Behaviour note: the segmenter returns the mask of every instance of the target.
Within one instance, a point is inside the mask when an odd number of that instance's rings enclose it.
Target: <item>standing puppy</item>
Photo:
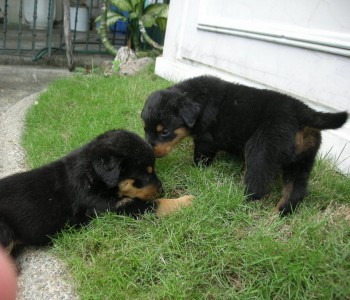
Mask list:
[[[281,199],[276,208],[283,214],[291,212],[304,197],[307,192],[307,181],[321,142],[321,129],[335,129],[341,127],[346,121],[348,116],[347,112],[333,113],[325,113],[317,112],[292,97],[268,90],[262,90],[227,82],[211,76],[202,76],[179,83],[167,89],[155,92],[148,97],[141,115],[143,120],[146,140],[151,144],[157,157],[165,156],[183,138],[190,135],[194,142],[194,164],[201,162],[205,165],[210,165],[216,153],[223,150],[235,154],[243,154],[245,158],[246,170],[244,181],[246,186],[246,193],[253,199],[260,199],[268,193],[270,185],[279,171],[283,172],[284,185]]]
[[[154,170],[155,160],[154,154],[151,148],[145,141],[135,134],[122,130],[111,130],[97,137],[87,144],[60,159],[36,169],[7,177],[0,180],[0,245],[11,251],[13,245],[17,243],[36,245],[46,244],[50,240],[49,236],[60,231],[67,225],[71,226],[84,224],[98,213],[109,211],[135,216],[149,209],[155,209],[158,216],[172,212],[179,206],[187,206],[192,198],[188,196],[172,200],[168,199],[160,199],[153,201],[161,191],[161,183],[156,175]]]

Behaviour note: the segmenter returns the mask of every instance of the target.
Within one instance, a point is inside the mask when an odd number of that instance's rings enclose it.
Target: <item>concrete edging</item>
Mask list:
[[[37,249],[29,247],[24,249],[20,254],[16,260],[16,264],[19,271],[17,299],[23,300],[26,299],[79,299],[73,287],[70,283],[72,281],[64,263],[52,255],[44,248]],[[9,108],[6,113],[0,116],[0,178],[11,174],[25,170],[24,153],[20,144],[20,140],[24,125],[23,121],[27,110],[37,99],[39,93],[35,93],[18,102]]]

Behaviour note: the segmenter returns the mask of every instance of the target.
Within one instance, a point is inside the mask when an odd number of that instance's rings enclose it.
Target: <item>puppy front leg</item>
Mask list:
[[[137,198],[125,198],[117,202],[116,211],[116,213],[138,219],[139,217],[147,212],[153,212],[156,210],[157,204],[157,200],[149,201],[141,200]]]
[[[156,201],[156,214],[159,218],[160,217],[167,215],[176,211],[183,207],[187,207],[192,204],[191,203],[195,196],[191,195],[187,195],[174,199],[164,199],[166,198],[158,199]]]
[[[123,204],[117,208],[117,213],[133,217],[137,219],[143,214],[151,211],[155,212],[156,216],[161,217],[167,215],[176,211],[183,207],[186,207],[190,205],[194,197],[191,195],[186,195],[188,196],[183,196],[179,198],[173,199],[167,199],[163,198],[151,201],[146,201],[138,199],[133,199],[127,198],[123,200]],[[127,201],[124,202],[124,200],[129,200]]]
[[[197,167],[200,164],[207,166],[211,165],[216,153],[216,149],[210,145],[211,144],[205,141],[194,141],[194,163]]]

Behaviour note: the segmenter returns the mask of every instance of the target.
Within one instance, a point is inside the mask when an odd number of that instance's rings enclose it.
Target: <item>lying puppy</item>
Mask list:
[[[243,154],[245,158],[246,170],[244,181],[246,186],[246,193],[253,199],[260,199],[268,193],[270,185],[279,171],[282,171],[284,184],[282,198],[275,208],[283,214],[291,212],[304,197],[307,192],[307,181],[321,142],[320,129],[335,129],[341,127],[346,121],[348,116],[346,112],[334,113],[325,113],[317,112],[292,97],[268,90],[262,90],[227,82],[211,76],[202,76],[179,83],[167,89],[155,92],[148,97],[141,115],[143,120],[146,140],[151,144],[157,157],[165,156],[181,140],[188,135],[192,136],[194,143],[194,164],[201,162],[205,165],[210,165],[216,153],[221,150],[236,154]]]
[[[158,216],[169,213],[183,205],[187,206],[191,200],[190,196],[172,200],[168,199],[159,199],[155,201],[144,201],[155,199],[162,190],[161,184],[154,171],[155,158],[151,147],[137,135],[123,130],[112,130],[97,137],[87,144],[58,160],[33,170],[13,175],[0,180],[0,244],[10,252],[15,243],[41,245],[49,242],[49,236],[60,231],[67,225],[73,226],[86,223],[97,213],[109,211],[126,214],[134,216],[154,208]]]

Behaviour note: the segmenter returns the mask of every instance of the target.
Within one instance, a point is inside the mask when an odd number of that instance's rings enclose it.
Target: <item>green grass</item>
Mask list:
[[[256,202],[250,202],[244,199],[242,182],[243,164],[224,154],[219,155],[212,166],[207,168],[196,168],[192,166],[192,145],[190,140],[186,140],[167,157],[157,160],[157,171],[170,198],[192,193],[196,198],[192,206],[170,216],[159,219],[150,214],[139,220],[108,214],[101,215],[86,227],[78,231],[73,229],[67,230],[55,238],[52,251],[66,262],[82,299],[319,299],[342,299],[350,297],[350,179],[337,174],[327,162],[318,160],[314,168],[310,181],[310,193],[294,215],[282,219],[272,212],[273,206],[279,200],[280,188],[277,183],[269,198]],[[140,115],[146,96],[152,91],[166,87],[170,83],[147,72],[134,77],[124,77],[106,78],[94,76],[79,76],[60,80],[52,84],[28,113],[23,141],[29,167],[36,167],[59,157],[110,128],[124,128],[142,134]]]

